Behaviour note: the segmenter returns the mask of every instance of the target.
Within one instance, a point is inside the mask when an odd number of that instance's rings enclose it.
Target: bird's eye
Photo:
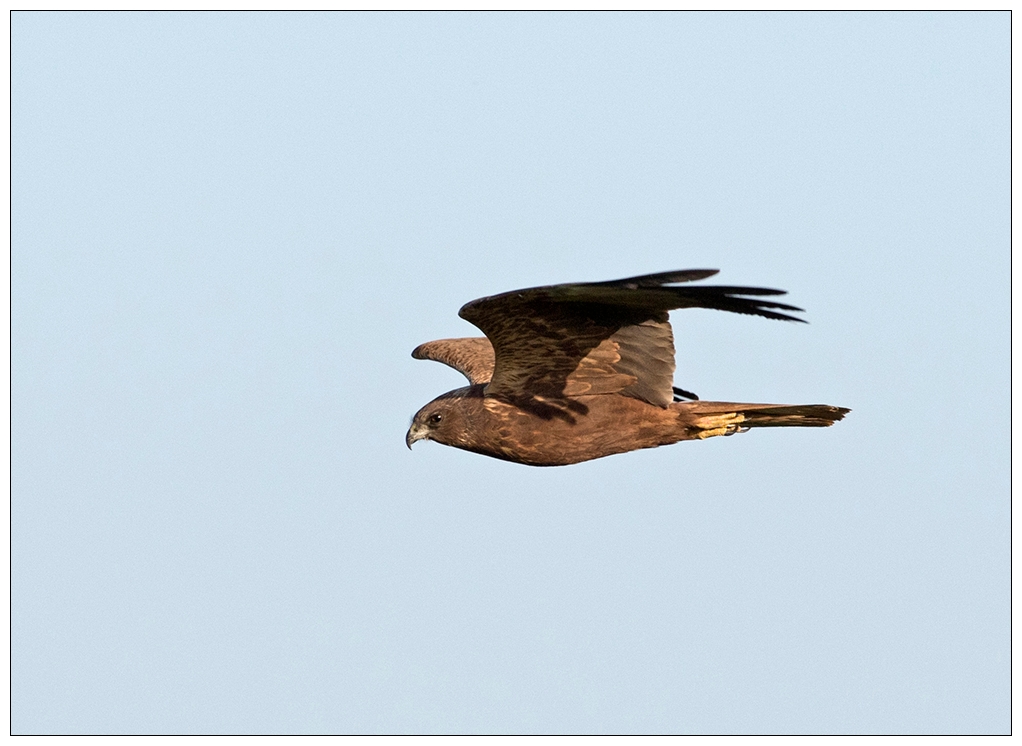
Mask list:
[[[442,420],[442,415],[439,413],[433,413],[428,417],[428,422],[433,425],[439,424]]]

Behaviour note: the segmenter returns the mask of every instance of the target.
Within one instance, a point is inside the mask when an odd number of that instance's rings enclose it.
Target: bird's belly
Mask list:
[[[468,449],[497,458],[537,466],[568,465],[619,453],[673,443],[682,438],[676,413],[633,398],[615,394],[573,398],[576,408],[552,416],[547,410],[544,416],[528,409],[493,400],[485,403],[491,420],[487,428],[492,436],[476,444],[484,447]]]

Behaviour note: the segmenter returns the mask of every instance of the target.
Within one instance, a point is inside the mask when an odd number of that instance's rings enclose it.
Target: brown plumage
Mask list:
[[[824,405],[784,405],[691,401],[695,395],[673,386],[675,348],[667,311],[684,308],[709,308],[784,320],[802,321],[784,312],[800,312],[796,307],[760,297],[783,295],[784,291],[763,288],[720,286],[675,286],[715,275],[718,270],[685,270],[597,283],[562,284],[514,291],[473,301],[462,307],[458,314],[482,330],[487,337],[436,340],[416,347],[412,357],[440,361],[464,373],[471,385],[442,395],[417,412],[406,436],[407,446],[423,438],[497,458],[537,466],[566,465],[623,452],[744,431],[754,427],[823,427],[842,419],[849,409]]]

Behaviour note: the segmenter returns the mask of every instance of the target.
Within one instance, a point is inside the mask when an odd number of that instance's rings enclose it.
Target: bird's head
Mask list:
[[[482,389],[482,386],[472,386],[449,392],[435,399],[420,409],[413,418],[405,439],[407,446],[411,449],[413,443],[425,439],[460,448],[466,441],[469,431],[468,419],[470,399],[476,399],[474,389]]]

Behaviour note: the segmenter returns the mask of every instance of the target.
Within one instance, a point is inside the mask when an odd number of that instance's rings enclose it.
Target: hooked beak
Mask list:
[[[411,449],[414,442],[427,438],[427,430],[420,425],[413,423],[406,434],[405,442],[408,448]]]

